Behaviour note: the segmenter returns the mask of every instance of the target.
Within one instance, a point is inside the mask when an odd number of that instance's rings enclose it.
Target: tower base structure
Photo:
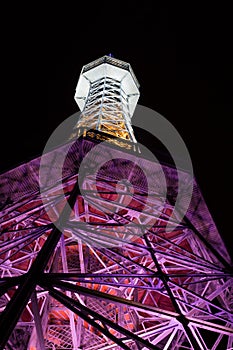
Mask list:
[[[1,274],[0,287],[1,297],[0,301],[1,313],[0,325],[1,349],[27,350],[44,349],[86,349],[90,350],[125,349],[233,349],[233,339],[232,291],[233,285],[232,266],[225,247],[206,205],[197,183],[186,171],[159,164],[130,149],[118,147],[92,137],[91,132],[86,137],[71,141],[46,154],[1,175],[0,182],[1,219],[0,252]],[[177,178],[184,190],[179,206],[181,212],[187,201],[185,189],[193,185],[193,195],[188,209],[182,220],[179,210],[173,210],[177,195]]]

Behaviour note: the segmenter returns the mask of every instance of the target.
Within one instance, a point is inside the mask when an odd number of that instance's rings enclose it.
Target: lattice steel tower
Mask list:
[[[0,241],[1,278],[0,283],[0,327],[1,349],[13,350],[60,349],[112,350],[121,349],[190,349],[213,350],[233,348],[232,277],[232,266],[229,256],[205,203],[196,181],[186,171],[152,161],[139,152],[131,124],[131,120],[139,95],[139,85],[129,64],[108,56],[105,56],[83,67],[75,94],[81,113],[69,141],[38,158],[0,175],[1,228]],[[174,205],[177,194],[177,174],[179,174],[180,185],[193,187],[192,200],[182,221]],[[182,199],[186,200],[185,190]]]

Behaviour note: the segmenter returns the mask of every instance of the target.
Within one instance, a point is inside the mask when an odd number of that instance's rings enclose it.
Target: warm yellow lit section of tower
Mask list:
[[[73,137],[83,135],[85,136],[87,132],[91,136],[98,134],[97,138],[107,140],[119,144],[120,139],[135,144],[136,142],[131,124],[131,119],[135,109],[139,96],[139,85],[130,65],[122,61],[109,56],[103,56],[103,57],[83,67],[76,89],[75,99],[82,113],[74,129]]]

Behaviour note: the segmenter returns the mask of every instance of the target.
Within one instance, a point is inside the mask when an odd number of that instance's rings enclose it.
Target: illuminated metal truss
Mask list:
[[[7,350],[66,349],[104,350],[189,349],[208,350],[233,349],[233,278],[231,261],[196,182],[187,172],[152,160],[134,147],[136,143],[130,122],[138,97],[138,84],[129,64],[105,56],[83,68],[77,88],[75,98],[82,112],[70,141],[35,159],[1,175],[0,184],[1,231],[0,236],[0,327],[1,349]],[[189,187],[193,187],[192,198],[184,217],[180,214],[187,206]],[[179,206],[175,205],[178,194],[178,178],[182,194],[179,198]]]
[[[71,146],[64,165],[62,187],[66,197],[61,195],[61,185],[59,181],[55,182],[55,169],[60,166],[61,155],[68,147],[63,146],[46,154],[48,181],[42,195],[47,199],[47,206],[42,202],[38,181],[40,159],[36,159],[2,175],[0,179],[2,187],[1,238],[1,335],[3,344],[8,340],[4,349],[185,349],[231,349],[233,342],[232,287],[232,270],[227,253],[195,182],[191,204],[185,218],[179,224],[179,213],[173,212],[172,202],[176,196],[176,186],[177,170],[145,159],[134,153],[129,153],[124,161],[125,151],[113,149],[111,145],[104,145],[102,151],[91,158],[90,167],[111,155],[115,159],[101,168],[98,179],[98,192],[95,186],[96,180],[90,171],[82,183],[83,195],[77,185],[78,169],[84,156],[80,150],[87,153],[95,146],[93,139],[85,138],[76,142]],[[164,202],[161,180],[163,171],[166,176],[167,185],[170,190],[170,199]],[[149,193],[141,169],[150,174],[154,184]],[[186,187],[191,180],[185,172],[180,171],[179,175]],[[134,193],[121,182],[122,178],[129,179],[134,189]],[[66,209],[66,199],[72,208],[72,212]],[[60,218],[60,229],[53,224]],[[128,196],[132,196],[130,204],[125,205]],[[170,231],[165,231],[169,220]]]
[[[105,56],[83,67],[76,90],[75,99],[82,113],[72,136],[78,136],[91,129],[126,140],[136,143],[131,123],[131,119],[139,97],[139,85],[135,76],[129,64],[108,56]]]

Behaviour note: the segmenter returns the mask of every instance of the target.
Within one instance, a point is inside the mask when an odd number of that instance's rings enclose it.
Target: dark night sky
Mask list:
[[[78,110],[73,97],[80,71],[83,65],[110,52],[117,58],[130,62],[141,86],[140,104],[151,108],[163,115],[176,127],[186,144],[191,155],[195,174],[211,213],[227,245],[233,250],[230,219],[232,214],[232,179],[230,167],[232,159],[232,129],[230,125],[232,114],[232,68],[230,15],[231,11],[227,7],[182,6],[175,5],[150,7],[148,3],[140,8],[132,8],[133,2],[101,2],[101,7],[87,3],[82,7],[58,6],[52,11],[39,8],[27,8],[28,13],[20,8],[5,14],[8,18],[1,45],[3,59],[1,81],[4,92],[2,96],[1,139],[1,171],[7,170],[26,160],[41,154],[46,141],[54,129],[65,119]]]

